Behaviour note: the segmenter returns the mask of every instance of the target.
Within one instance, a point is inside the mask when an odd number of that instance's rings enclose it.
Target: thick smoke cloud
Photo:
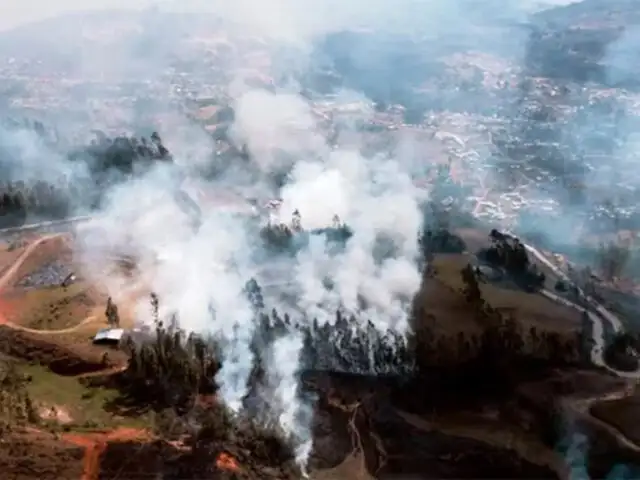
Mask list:
[[[321,94],[304,92],[304,74],[330,64],[331,59],[317,47],[329,36],[347,28],[365,30],[391,49],[414,43],[421,67],[427,68],[432,56],[449,50],[452,37],[458,44],[490,43],[495,50],[524,55],[526,44],[503,46],[503,35],[495,34],[476,39],[474,31],[495,24],[493,13],[500,12],[499,21],[521,21],[541,2],[387,1],[350,2],[277,0],[260,2],[239,0],[204,5],[217,15],[165,17],[153,11],[125,20],[118,16],[121,33],[117,42],[92,50],[76,45],[69,52],[60,47],[61,68],[71,75],[83,75],[102,79],[83,93],[99,102],[105,87],[150,79],[156,85],[146,97],[137,93],[127,109],[117,115],[91,118],[101,128],[117,130],[122,123],[133,129],[161,113],[165,121],[159,129],[176,162],[160,165],[112,187],[95,219],[78,231],[79,256],[88,274],[107,288],[117,302],[151,290],[159,295],[163,317],[176,313],[185,330],[216,336],[222,344],[223,367],[218,376],[221,397],[234,412],[240,410],[255,359],[251,344],[256,332],[253,310],[243,291],[246,281],[255,277],[264,289],[266,307],[290,313],[296,322],[334,323],[336,309],[362,319],[362,329],[369,319],[379,331],[409,334],[408,312],[412,297],[419,287],[417,239],[423,220],[422,205],[429,195],[414,185],[415,177],[423,174],[422,167],[404,155],[412,149],[411,140],[399,135],[402,148],[363,153],[367,142],[354,121],[346,121],[330,136],[326,119],[308,99]],[[220,60],[224,68],[212,71],[193,56],[183,90],[200,88],[197,83],[218,84],[217,94],[225,97],[236,112],[228,133],[237,145],[245,145],[250,153],[250,167],[239,158],[233,165],[216,165],[218,174],[213,180],[193,177],[214,162],[215,143],[181,112],[179,95],[167,95],[177,78],[172,73],[174,43],[181,39],[179,32],[188,32],[200,42],[226,46]],[[274,417],[290,436],[302,464],[310,450],[310,408],[297,395],[302,339],[292,334],[276,340],[265,355],[267,380],[263,393]],[[304,231],[327,228],[337,216],[355,232],[342,249],[331,248],[323,235],[310,235],[307,246],[290,256],[273,256],[258,239],[252,220],[219,207],[229,195],[257,197],[261,203],[276,196],[283,199],[278,218],[287,223],[298,211]],[[415,85],[385,86],[394,76],[380,74],[384,69],[417,68],[413,63],[378,65],[380,50],[359,48],[350,60],[358,80],[339,84],[333,103],[365,103],[360,122],[373,114],[372,93],[389,90],[388,102],[398,93],[405,104],[425,102],[412,92]],[[7,145],[19,145],[12,171],[24,176],[77,175],[69,162],[51,149],[14,133]],[[269,51],[273,86],[256,88],[247,77],[245,66],[250,44],[261,44]],[[116,274],[109,266],[114,255],[130,255],[138,259],[138,274],[134,279]],[[200,201],[202,215],[197,226],[174,199],[179,188]],[[163,8],[180,10],[197,9],[197,2],[163,3]],[[146,296],[138,304],[139,321],[151,322]],[[52,158],[46,169],[41,169],[36,159]],[[105,17],[104,29],[113,28],[113,18]],[[389,63],[394,55],[381,57]]]

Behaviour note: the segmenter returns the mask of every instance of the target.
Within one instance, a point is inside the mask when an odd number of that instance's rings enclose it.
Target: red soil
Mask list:
[[[85,449],[83,461],[83,474],[81,480],[98,480],[100,472],[100,459],[109,442],[124,442],[137,441],[141,442],[150,440],[150,434],[144,430],[121,427],[112,431],[106,432],[95,432],[83,434],[75,433],[68,433],[63,435],[62,439],[67,442]]]

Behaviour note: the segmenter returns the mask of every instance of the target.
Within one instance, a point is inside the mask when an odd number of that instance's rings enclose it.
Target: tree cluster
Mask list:
[[[150,337],[138,342],[129,337],[125,346],[130,356],[129,366],[117,381],[125,396],[117,401],[132,405],[149,405],[156,411],[156,430],[166,438],[186,438],[191,447],[189,472],[196,470],[204,474],[219,473],[213,461],[222,451],[232,452],[234,457],[240,459],[246,458],[247,463],[295,470],[292,452],[284,438],[283,432],[258,422],[256,417],[243,415],[235,418],[215,397],[217,389],[214,378],[220,367],[221,354],[217,340],[213,338],[204,338],[193,334],[186,336],[179,328],[174,316],[167,325],[158,317],[159,301],[157,295],[151,294],[151,303],[155,324],[155,333]],[[203,405],[201,398],[214,397],[213,404]]]
[[[604,357],[606,362],[610,365],[622,371],[637,371],[640,359],[640,334],[633,332],[622,332],[614,335],[608,343],[604,351]]]
[[[428,257],[437,253],[463,253],[466,249],[466,244],[460,236],[456,235],[447,229],[427,229],[420,234],[418,241],[422,252]]]
[[[414,335],[416,365],[418,374],[426,379],[443,397],[450,399],[451,395],[469,394],[473,399],[487,395],[497,395],[510,391],[525,378],[557,368],[580,365],[582,360],[578,336],[563,337],[560,333],[549,331],[539,331],[535,326],[525,329],[513,316],[506,316],[482,302],[474,314],[483,317],[478,321],[485,326],[480,334],[459,332],[455,335],[438,335],[429,325],[428,314],[419,311],[417,317],[423,320],[414,322],[418,326]]]
[[[514,279],[518,284],[527,289],[538,289],[543,287],[545,282],[546,278],[543,272],[539,272],[535,264],[530,262],[525,246],[519,239],[493,229],[490,234],[492,245],[490,248],[483,250],[479,253],[479,257],[491,265],[502,269]]]
[[[38,423],[39,417],[37,410],[26,388],[29,379],[22,374],[17,370],[15,362],[11,360],[0,360],[0,434],[5,431],[16,425],[22,425]]]
[[[67,149],[57,144],[48,145],[49,153],[66,157],[72,164],[82,162],[88,167],[90,178],[53,178],[48,181],[6,181],[0,185],[0,217],[4,217],[12,223],[18,222],[28,215],[34,215],[61,218],[69,214],[70,210],[80,203],[85,207],[95,207],[99,203],[104,188],[119,177],[130,175],[139,168],[143,169],[156,162],[171,161],[172,157],[159,135],[154,132],[149,139],[123,136],[112,138],[101,132],[97,132],[97,137],[90,144]],[[20,164],[20,159],[11,159],[17,154],[0,146],[0,166],[8,159],[10,164]]]
[[[25,117],[20,119],[7,117],[5,117],[0,120],[0,129],[8,134],[19,132],[31,132],[38,138],[42,140],[49,145],[54,145],[60,142],[60,133],[54,128],[47,128],[40,120],[33,120]],[[4,145],[0,145],[0,152],[5,151]]]
[[[69,199],[73,195],[73,191],[64,192],[63,189],[41,181],[37,181],[30,184],[22,182],[4,182],[0,187],[0,217],[10,216],[14,219],[20,219],[28,214],[47,216],[56,218],[64,216],[68,211],[70,206]]]
[[[393,330],[379,331],[370,320],[363,322],[353,315],[347,316],[337,310],[331,322],[320,323],[315,318],[310,324],[293,321],[288,314],[280,315],[274,309],[270,315],[260,314],[254,349],[258,359],[274,341],[283,336],[293,334],[300,334],[303,340],[303,348],[300,359],[303,371],[325,371],[369,375],[404,375],[412,372],[414,364],[406,339]]]
[[[142,137],[119,136],[112,138],[98,131],[97,138],[91,141],[90,145],[84,147],[71,153],[70,160],[87,160],[93,172],[98,173],[106,172],[114,169],[126,174],[132,173],[136,165],[144,166],[154,161],[171,161],[172,157],[169,151],[164,145],[162,140],[157,132],[152,133],[149,139]]]
[[[446,405],[466,399],[480,399],[490,396],[508,394],[522,381],[533,376],[543,375],[553,369],[582,365],[591,361],[583,355],[580,334],[567,336],[551,331],[541,331],[534,326],[526,327],[511,314],[495,309],[483,298],[475,269],[470,264],[461,271],[463,287],[461,292],[470,308],[464,315],[472,315],[482,328],[481,334],[460,331],[454,334],[439,333],[435,326],[435,319],[425,310],[415,311],[413,321],[413,351],[418,376],[429,386],[430,400]]]
[[[599,270],[606,280],[611,281],[621,277],[629,262],[631,255],[631,251],[628,246],[617,242],[608,242],[610,243],[600,245],[598,252],[598,262]]]
[[[105,312],[105,316],[108,324],[112,327],[118,328],[120,325],[120,319],[118,310],[117,305],[113,302],[110,296],[107,301]]]
[[[287,314],[282,315],[275,311],[265,312],[265,304],[259,283],[252,279],[246,283],[245,292],[254,309],[256,326],[252,343],[255,361],[251,383],[259,385],[267,368],[268,353],[278,339],[291,334],[299,334],[303,345],[300,355],[301,369],[371,375],[392,375],[410,377],[417,371],[429,371],[440,368],[471,368],[475,372],[481,371],[496,378],[513,374],[516,365],[529,364],[557,367],[579,363],[580,357],[579,336],[566,338],[554,332],[538,332],[534,326],[525,332],[513,316],[505,316],[485,302],[473,268],[469,266],[460,272],[465,286],[462,293],[472,308],[471,312],[485,328],[481,335],[459,334],[453,338],[438,335],[426,312],[414,312],[414,335],[408,339],[391,330],[381,331],[369,320],[345,315],[339,310],[331,322],[314,320],[293,319]],[[158,317],[158,298],[153,294],[152,305],[156,322],[155,334],[145,341],[137,343],[130,339],[126,345],[132,359],[122,379],[131,397],[162,407],[181,405],[190,408],[196,395],[216,393],[214,378],[223,360],[219,340],[191,335],[187,336],[178,328],[177,319],[172,316],[171,325],[166,326]]]
[[[120,386],[126,394],[126,399],[136,403],[143,403],[159,408],[170,406],[180,411],[191,408],[196,396],[200,394],[213,394],[216,389],[214,378],[219,368],[219,356],[215,343],[193,334],[186,336],[177,326],[177,319],[173,318],[170,325],[166,327],[158,315],[158,300],[154,293],[151,298],[151,304],[154,312],[155,330],[150,338],[137,342],[132,337],[128,337],[124,347],[130,357],[128,366],[119,379]]]
[[[323,228],[319,228],[307,230],[303,227],[302,218],[299,212],[296,210],[292,218],[291,224],[281,223],[274,224],[270,223],[261,229],[259,234],[267,249],[276,252],[294,253],[305,247],[309,242],[310,236],[324,236],[328,245],[338,248],[344,246],[349,239],[353,236],[352,228],[341,222],[338,216],[334,216],[333,225]]]
[[[253,478],[276,479],[301,477],[299,469],[295,463],[292,450],[283,440],[283,434],[277,428],[266,427],[247,415],[233,416],[220,402],[215,401],[205,404],[198,404],[184,414],[178,416],[174,410],[166,409],[155,415],[155,431],[164,440],[182,440],[189,449],[186,453],[168,460],[163,466],[163,471],[172,478],[205,478],[228,479]],[[236,471],[220,466],[217,461],[223,454],[238,466],[240,471]]]
[[[338,309],[331,321],[320,322],[316,319],[306,319],[301,322],[291,318],[289,314],[280,315],[274,308],[269,316],[265,311],[264,301],[260,286],[255,279],[250,279],[245,286],[245,292],[256,313],[256,321],[257,327],[254,339],[253,350],[260,363],[262,353],[276,340],[284,335],[297,334],[303,338],[303,348],[300,359],[302,370],[329,371],[364,374],[407,374],[413,369],[413,362],[406,339],[393,330],[380,331],[371,321],[359,319],[354,315],[346,315]]]
[[[119,378],[120,386],[133,403],[151,405],[156,411],[158,431],[168,437],[184,437],[192,447],[193,462],[203,473],[211,473],[214,458],[225,450],[242,462],[266,465],[292,465],[292,454],[281,432],[263,426],[274,424],[262,415],[260,392],[267,369],[268,353],[278,339],[293,333],[301,336],[303,347],[300,360],[303,370],[320,370],[370,375],[387,375],[413,383],[421,382],[435,388],[434,397],[458,396],[477,397],[484,392],[496,394],[516,385],[528,371],[577,365],[581,362],[578,337],[564,338],[556,332],[540,332],[534,327],[525,330],[511,315],[506,317],[484,301],[471,266],[462,271],[467,301],[474,306],[471,314],[481,317],[484,330],[479,334],[458,333],[454,336],[439,334],[426,311],[415,312],[413,316],[414,334],[408,340],[391,331],[381,333],[371,322],[337,312],[332,324],[316,321],[298,321],[273,310],[267,315],[260,285],[253,279],[246,283],[245,292],[255,311],[257,326],[251,348],[255,356],[246,404],[248,414],[233,418],[217,400],[215,378],[223,360],[220,339],[186,335],[178,327],[178,319],[171,317],[168,324],[159,318],[159,298],[152,293],[151,302],[156,332],[141,341],[128,340],[126,346],[131,358],[128,368]],[[203,406],[202,399],[212,397],[214,401]]]

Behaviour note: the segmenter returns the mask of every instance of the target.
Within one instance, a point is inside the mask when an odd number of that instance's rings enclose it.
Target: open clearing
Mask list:
[[[113,389],[87,386],[81,378],[57,375],[44,366],[19,363],[19,371],[28,376],[30,380],[27,386],[27,390],[36,403],[41,417],[53,423],[59,423],[74,429],[92,429],[122,425],[129,426],[143,426],[148,419],[144,416],[132,418],[115,416],[105,410],[105,406],[111,401],[118,397],[118,392]]]
[[[473,259],[469,254],[437,254],[434,260],[436,275],[431,278],[425,278],[423,288],[417,298],[417,305],[422,307],[437,320],[436,327],[443,333],[455,334],[461,331],[478,331],[482,328],[473,317],[471,308],[465,303],[462,293],[464,287],[460,271]],[[566,306],[558,304],[538,294],[515,289],[505,288],[485,283],[479,283],[484,299],[494,308],[507,315],[512,314],[524,330],[535,326],[538,330],[555,331],[566,334],[575,331],[580,324],[580,316],[578,312]]]
[[[44,266],[55,262],[67,264],[73,264],[73,254],[69,244],[69,237],[61,234],[54,234],[41,237],[29,243],[21,252],[17,259],[18,264],[14,263],[12,267],[15,268],[7,282],[2,286],[5,291],[16,288],[23,278]]]
[[[71,376],[84,374],[118,366],[126,362],[126,355],[122,352],[94,345],[87,339],[84,344],[79,343],[69,344],[59,337],[20,331],[6,326],[0,326],[0,353],[16,359],[48,367],[52,371],[60,375]]]
[[[77,325],[87,317],[93,316],[105,322],[104,309],[106,302],[106,297],[87,284],[80,282],[66,287],[57,286],[21,291],[14,291],[8,294],[1,300],[5,319],[15,324],[33,329],[50,330],[68,329]]]

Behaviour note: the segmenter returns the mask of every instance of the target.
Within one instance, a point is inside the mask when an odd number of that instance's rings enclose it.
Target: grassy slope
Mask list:
[[[21,362],[18,367],[20,371],[31,379],[27,387],[29,393],[39,407],[42,414],[47,415],[50,408],[54,407],[64,413],[65,420],[59,417],[60,423],[65,424],[67,429],[75,430],[79,429],[123,426],[140,427],[149,426],[149,416],[127,417],[116,415],[105,410],[106,404],[118,396],[118,392],[114,389],[89,386],[79,378],[60,376],[53,373],[46,367]]]
[[[463,287],[461,271],[473,258],[468,254],[439,254],[434,260],[437,275],[432,279],[427,279],[418,301],[426,310],[437,318],[445,321],[437,326],[450,333],[475,330],[479,328],[468,314],[468,310],[460,293]],[[524,328],[535,327],[542,330],[551,330],[569,333],[578,327],[580,318],[578,313],[572,309],[555,303],[538,294],[482,283],[481,288],[485,300],[493,307],[507,313],[512,313]]]
[[[14,293],[7,298],[8,307],[11,313],[7,316],[10,321],[23,326],[35,329],[50,330],[66,329],[76,325],[89,316],[93,314],[102,299],[91,287],[84,283],[80,282],[65,288],[56,286],[36,289]]]

